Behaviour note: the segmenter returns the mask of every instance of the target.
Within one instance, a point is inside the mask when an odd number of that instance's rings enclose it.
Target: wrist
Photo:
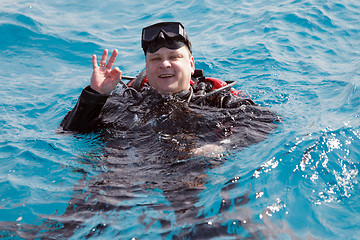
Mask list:
[[[87,89],[85,90],[91,93],[102,95],[109,95],[107,93],[103,93],[99,91],[94,89],[90,84],[89,86],[88,86],[84,89]]]
[[[97,90],[96,90],[90,85],[87,90],[93,93],[94,93],[103,94]]]
[[[93,86],[94,85],[90,84],[89,87],[90,88],[92,92],[105,95],[108,95],[109,93],[102,90],[101,88]]]

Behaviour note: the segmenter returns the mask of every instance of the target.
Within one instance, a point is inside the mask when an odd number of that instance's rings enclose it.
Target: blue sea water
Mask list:
[[[0,237],[7,239],[28,238],[27,230],[44,224],[45,219],[60,220],[80,183],[86,171],[88,180],[107,170],[95,163],[102,149],[96,137],[89,135],[85,137],[57,134],[56,130],[64,116],[74,105],[83,87],[88,84],[91,73],[91,54],[101,55],[103,49],[119,49],[119,55],[116,63],[125,75],[134,76],[144,68],[144,58],[140,43],[141,28],[160,21],[179,21],[184,24],[191,38],[197,68],[204,69],[205,74],[225,80],[237,80],[236,88],[247,91],[256,102],[277,112],[283,118],[278,128],[264,141],[242,149],[234,149],[223,164],[206,172],[209,179],[199,197],[197,205],[210,227],[219,220],[231,235],[221,239],[253,238],[278,239],[359,239],[360,227],[359,167],[360,159],[360,2],[353,0],[315,0],[219,1],[209,0],[187,1],[113,1],[82,0],[78,1],[2,0],[0,4],[0,77],[2,85],[0,89],[0,124]],[[160,239],[164,231],[160,223],[152,221],[160,215],[171,222],[169,231],[175,234],[185,225],[176,225],[173,212],[157,212],[155,208],[140,206],[128,199],[126,204],[132,208],[122,211],[99,212],[71,237],[75,239],[83,238],[106,239]],[[148,204],[167,203],[159,190],[138,198]],[[237,182],[237,186],[222,195],[222,187],[229,181]],[[250,201],[240,206],[234,204],[237,198],[247,195]],[[226,212],[221,211],[225,199],[231,203]],[[101,224],[112,225],[105,231],[100,231]],[[261,236],[250,236],[257,229],[262,231]]]

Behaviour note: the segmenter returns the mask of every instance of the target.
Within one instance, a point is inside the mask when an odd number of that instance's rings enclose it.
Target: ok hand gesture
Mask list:
[[[112,53],[108,62],[106,63],[107,58],[109,50],[105,49],[102,55],[100,62],[100,66],[98,66],[96,54],[92,56],[93,74],[92,72],[90,87],[94,90],[102,94],[108,94],[115,89],[116,85],[120,82],[121,78],[121,71],[118,67],[112,68],[116,59],[118,52],[119,51],[115,49]]]

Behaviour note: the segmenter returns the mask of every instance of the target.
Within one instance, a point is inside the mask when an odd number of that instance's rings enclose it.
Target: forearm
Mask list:
[[[64,130],[69,131],[83,131],[90,130],[96,123],[100,114],[101,110],[105,103],[109,95],[100,94],[93,90],[89,87],[84,88],[74,108],[69,112],[67,114],[63,120],[60,125]]]

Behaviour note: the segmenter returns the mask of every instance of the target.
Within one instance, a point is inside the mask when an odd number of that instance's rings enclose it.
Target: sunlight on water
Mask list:
[[[349,132],[349,125],[346,123],[344,129],[336,130],[324,129],[317,138],[313,136],[300,140],[296,142],[297,147],[301,146],[302,142],[309,139],[316,140],[311,146],[307,148],[303,155],[301,162],[295,167],[294,172],[299,171],[301,172],[304,179],[310,179],[314,185],[313,194],[318,196],[314,201],[316,205],[322,202],[336,202],[343,201],[343,198],[347,198],[351,197],[354,188],[358,183],[358,164],[356,158],[354,162],[353,156],[356,156],[351,149],[352,149],[351,143],[354,139],[354,137],[358,138],[352,129]]]
[[[71,3],[39,0],[3,0],[0,4],[0,71],[3,86],[0,90],[1,101],[0,132],[0,238],[7,239],[61,238],[192,239],[254,238],[260,239],[352,239],[359,234],[360,211],[359,207],[360,111],[360,43],[360,5],[358,1],[347,0],[309,1],[180,1],[104,1],[83,0]],[[212,124],[202,120],[196,135],[196,125],[188,123],[198,115],[180,114],[182,128],[170,125],[168,112],[159,116],[160,121],[149,119],[138,134],[118,131],[102,132],[108,139],[105,145],[97,134],[78,135],[58,133],[57,129],[65,114],[74,106],[81,91],[90,81],[92,54],[100,55],[104,48],[120,50],[116,64],[125,75],[136,76],[144,67],[144,58],[140,43],[141,28],[159,21],[182,21],[191,37],[197,69],[203,69],[206,76],[238,81],[235,88],[243,90],[257,103],[277,113],[282,118],[270,135],[259,130],[259,122],[243,118],[231,126],[216,125],[217,119],[212,122],[219,132],[203,131]],[[191,150],[189,144],[209,141],[220,136],[220,141]],[[250,133],[267,137],[258,142],[247,145],[246,141]],[[135,115],[128,122],[140,125],[142,114]],[[174,155],[181,148],[183,156]]]

